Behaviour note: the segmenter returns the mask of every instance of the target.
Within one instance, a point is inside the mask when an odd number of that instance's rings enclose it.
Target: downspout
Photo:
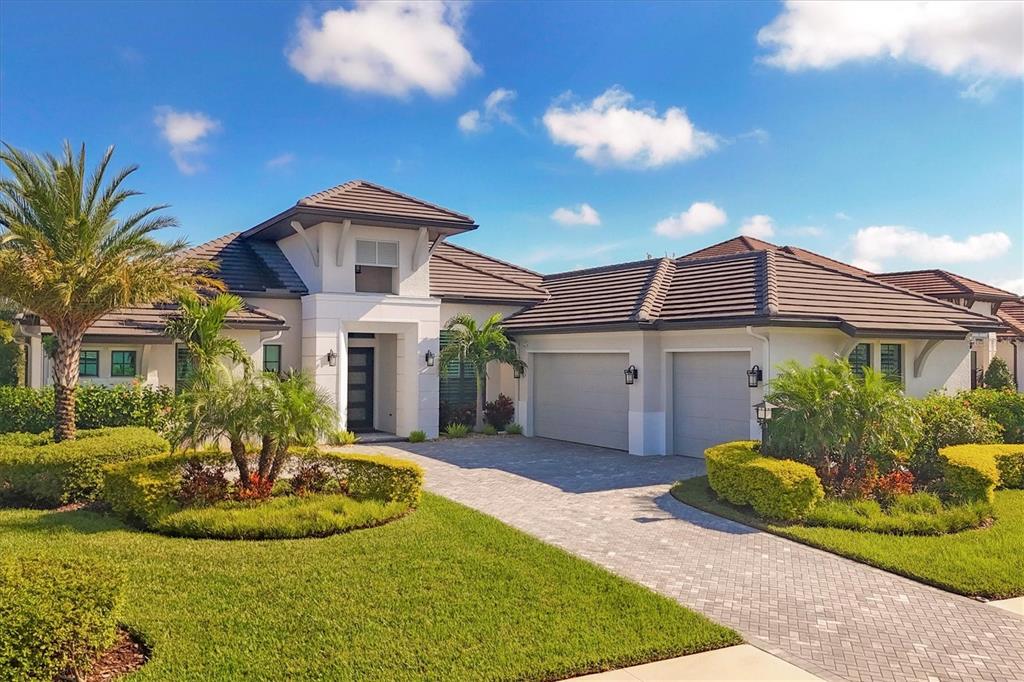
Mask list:
[[[1014,350],[1013,355],[1013,373],[1015,388],[1020,393],[1020,386],[1018,364],[1018,354],[1019,350],[1018,345],[1018,339],[1015,338],[1010,340]]]
[[[764,364],[762,368],[765,383],[767,383],[770,371],[771,364],[770,345],[770,339],[766,336],[755,333],[752,326],[748,325],[745,329],[746,334],[763,342],[763,356],[762,360]],[[764,400],[764,395],[765,389],[762,387],[762,392],[761,399]],[[763,432],[760,437],[763,439]]]

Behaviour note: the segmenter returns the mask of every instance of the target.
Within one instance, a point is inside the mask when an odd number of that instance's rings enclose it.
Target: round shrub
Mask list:
[[[317,537],[378,525],[399,517],[417,505],[420,499],[423,472],[416,464],[385,456],[322,452],[312,449],[296,449],[291,452],[292,479],[275,483],[272,490],[278,496],[267,499],[223,500],[210,504],[204,492],[221,486],[215,469],[233,462],[229,453],[178,453],[137,460],[107,467],[102,497],[119,516],[146,529],[170,535],[230,539],[267,539]]]
[[[0,441],[0,500],[7,504],[21,504],[50,508],[70,503],[90,501],[95,498],[103,479],[103,465],[110,463],[127,461],[169,451],[169,445],[166,440],[151,430],[140,427],[122,427],[78,432],[76,439],[57,443],[49,435],[9,434]]]
[[[92,561],[72,561],[22,557],[0,559],[0,672],[5,680],[23,681],[38,680],[48,682],[63,674],[81,680],[99,654],[114,644],[117,631],[117,620],[122,600],[122,577],[108,565]]]
[[[992,501],[995,487],[1024,488],[1024,445],[1004,444],[968,444],[943,448],[938,452],[943,469],[941,491],[948,499],[968,502],[979,500]]]
[[[705,450],[705,456],[709,483],[715,492],[730,503],[738,505],[750,505],[758,515],[768,519],[791,520],[802,517],[819,501],[824,497],[824,491],[813,467],[795,461],[770,458],[761,455],[757,450],[758,443],[754,441],[738,441],[719,445]]]
[[[941,479],[943,474],[943,463],[939,456],[939,450],[948,446],[975,443],[998,443],[1001,439],[1001,429],[998,423],[977,413],[965,396],[947,396],[936,392],[914,402],[922,424],[922,435],[914,447],[910,460],[910,468],[919,482],[925,483]]]

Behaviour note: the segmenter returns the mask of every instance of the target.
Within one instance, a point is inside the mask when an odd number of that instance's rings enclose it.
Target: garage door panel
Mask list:
[[[626,354],[602,353],[546,353],[534,355],[532,373],[534,384],[534,432],[538,436],[619,449],[628,449],[628,422],[629,394],[621,373],[628,363]]]
[[[703,456],[704,449],[723,442],[750,438],[751,393],[746,384],[746,372],[750,365],[750,352],[717,351],[710,352],[676,353],[673,359],[673,450],[676,454]]]

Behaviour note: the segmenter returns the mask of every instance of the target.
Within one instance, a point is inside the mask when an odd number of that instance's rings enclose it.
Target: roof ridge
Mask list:
[[[950,276],[958,280],[965,280],[970,283],[980,285],[984,287],[1010,295],[1020,299],[1020,295],[1015,293],[975,279],[949,271],[944,271]]]
[[[753,250],[755,251],[739,252],[695,258],[687,258],[683,257],[675,259],[675,263],[681,267],[687,267],[697,264],[710,263],[728,260],[737,260],[751,258],[757,258],[760,254],[769,252],[766,250]]]
[[[590,268],[571,270],[548,274],[543,276],[545,281],[551,278],[565,278],[578,275],[591,274],[600,272],[613,271],[639,265],[646,264],[656,261],[661,260],[660,258],[649,258],[640,260],[617,263],[601,266],[597,266]]]
[[[673,260],[663,256],[652,271],[644,288],[644,292],[636,311],[631,319],[646,322],[657,320],[667,291],[666,275],[673,266]]]
[[[769,250],[764,250],[763,254],[765,265],[765,274],[763,288],[764,304],[764,308],[768,316],[775,316],[779,314],[779,300],[775,258],[778,252]]]
[[[442,240],[442,245],[449,246],[502,264],[532,275],[544,278],[542,274],[524,267],[492,256],[446,240]]]
[[[689,259],[692,254],[698,253],[718,247],[731,242],[740,242],[751,251],[758,251],[765,250],[757,244],[764,245],[776,249],[782,248],[776,244],[745,235],[738,235],[713,244],[697,249],[689,254],[685,254],[675,259],[680,260]]]
[[[794,250],[802,251],[830,262],[835,263],[854,270],[867,273],[869,271],[841,260],[834,258],[825,255],[800,246],[786,245],[779,249],[796,257],[800,256]]]
[[[784,252],[775,254],[810,266],[822,269],[848,277],[871,283],[904,293],[961,312],[985,319],[999,321],[996,316],[988,315],[925,294],[880,280],[873,276],[863,275],[847,272],[818,263],[813,262],[788,253]]]
[[[196,251],[221,243],[225,246],[230,243],[242,233],[239,231],[234,231],[196,245],[188,247],[181,252],[184,254],[191,254]]]
[[[531,284],[519,282],[503,275],[493,272],[488,271],[470,264],[456,261],[437,252],[432,256],[440,259],[457,266],[472,270],[478,273],[491,277],[497,278],[514,285],[535,291],[549,297],[551,293],[546,290]]]
[[[466,221],[472,222],[472,218],[465,214],[459,213],[453,210],[378,184],[364,179],[354,179],[327,189],[308,195],[299,200],[295,205],[309,205],[308,200],[318,196],[324,195],[339,189],[344,193],[360,185],[364,185],[399,198],[426,206]]]

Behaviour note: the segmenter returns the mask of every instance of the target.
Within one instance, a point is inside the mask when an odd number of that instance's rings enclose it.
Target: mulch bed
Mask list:
[[[116,679],[138,669],[148,660],[150,652],[140,639],[125,629],[119,629],[116,643],[99,657],[86,677],[80,678],[81,682],[104,682]],[[57,678],[56,682],[80,682],[73,674],[68,673]]]

